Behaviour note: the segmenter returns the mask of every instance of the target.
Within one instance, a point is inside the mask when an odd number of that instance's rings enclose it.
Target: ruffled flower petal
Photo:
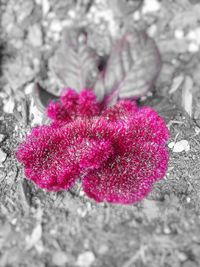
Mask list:
[[[130,119],[130,117],[134,116],[134,114],[137,110],[138,109],[136,103],[137,102],[126,100],[122,100],[112,107],[108,108],[102,112],[101,116],[104,118],[106,118],[107,121],[112,122],[117,122],[122,121],[120,120],[126,121]]]
[[[39,187],[54,191],[71,188],[79,177],[80,175],[80,170],[79,165],[77,161],[75,153],[76,149],[75,145],[73,153],[70,149],[71,140],[65,138],[66,134],[58,129],[56,129],[50,126],[41,126],[33,129],[24,142],[20,145],[16,154],[17,160],[24,165],[25,169],[25,173],[27,177],[35,182]]]
[[[151,190],[154,182],[164,177],[167,167],[169,155],[165,145],[153,141],[149,142],[149,138],[141,139],[132,134],[132,127],[127,128],[125,124],[119,128],[117,124],[115,124],[115,131],[110,131],[110,134],[107,133],[107,137],[113,145],[114,149],[114,154],[96,171],[92,171],[86,175],[83,181],[83,187],[86,194],[90,197],[99,202],[103,201],[115,203],[130,204],[140,200],[146,196]],[[161,129],[165,132],[166,130],[166,126]],[[142,123],[139,128],[143,129]],[[149,120],[147,116],[145,120]],[[157,128],[153,129],[156,131]],[[128,125],[132,126],[132,124]]]
[[[58,128],[51,126],[42,126],[34,128],[23,143],[19,146],[16,154],[17,160],[25,166],[25,173],[28,178],[32,180],[40,187],[55,191],[71,188],[79,178],[90,170],[99,168],[104,161],[106,161],[113,152],[112,144],[108,141],[94,137],[95,138],[87,138],[90,136],[88,129],[91,129],[91,123],[80,119],[75,122],[66,124],[66,127]]]

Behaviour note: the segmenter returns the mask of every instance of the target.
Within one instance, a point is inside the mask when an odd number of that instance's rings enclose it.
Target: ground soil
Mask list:
[[[163,67],[153,92],[139,100],[142,105],[147,104],[154,107],[164,118],[171,132],[170,159],[168,171],[164,179],[156,184],[148,198],[134,205],[115,205],[104,203],[99,204],[87,198],[78,186],[70,192],[51,193],[43,191],[25,179],[22,166],[15,159],[16,147],[34,124],[40,123],[41,114],[37,115],[34,111],[32,104],[31,86],[38,81],[52,93],[58,92],[59,82],[53,75],[50,65],[51,59],[59,46],[64,26],[75,23],[78,19],[92,31],[91,44],[101,53],[107,53],[110,48],[108,37],[101,27],[109,21],[87,17],[93,7],[98,9],[99,1],[79,1],[29,0],[23,1],[1,0],[1,38],[0,42],[1,52],[0,105],[0,147],[1,151],[0,174],[0,266],[52,267],[56,266],[103,267],[156,267],[200,267],[200,135],[199,121],[200,107],[199,103],[200,93],[200,55],[199,51],[200,37],[200,28],[199,24],[200,4],[196,1],[183,0],[157,2],[158,7],[152,5],[155,10],[145,12],[146,1],[135,1],[135,6],[127,16],[127,24],[146,31],[155,39],[162,57]],[[175,153],[173,143],[177,144],[180,140],[187,140],[188,148]],[[120,14],[116,21],[122,21],[124,17]],[[115,8],[113,12],[120,12]]]

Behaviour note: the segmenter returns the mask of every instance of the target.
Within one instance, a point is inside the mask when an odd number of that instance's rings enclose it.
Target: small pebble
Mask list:
[[[4,151],[0,149],[0,163],[3,163],[6,159],[7,155]]]
[[[56,229],[51,229],[50,232],[51,235],[55,235],[57,233]]]
[[[91,251],[86,251],[88,252],[85,252],[79,255],[77,260],[76,265],[80,267],[90,267],[95,260],[95,256],[94,255]]]
[[[164,233],[168,235],[169,233],[170,235],[171,231],[169,227],[165,227],[163,230]]]
[[[62,27],[63,27],[60,21],[58,20],[54,20],[51,22],[50,29],[51,31],[56,32],[61,32],[62,31]]]
[[[192,30],[191,32],[190,30],[186,37],[187,39],[191,41],[196,40],[196,36],[195,31]]]
[[[189,197],[186,198],[187,203],[190,203],[191,202],[191,198]]]
[[[177,252],[178,256],[178,257],[181,262],[186,261],[188,257],[187,256],[185,253],[179,251]]]
[[[13,218],[11,221],[12,226],[13,225],[16,225],[17,221],[17,218]]]
[[[107,245],[101,245],[98,250],[98,253],[102,255],[107,253],[108,252],[108,248]]]
[[[54,253],[52,259],[52,261],[53,265],[58,266],[66,266],[64,265],[68,262],[68,258],[66,254],[67,253],[65,253],[61,251],[58,251]]]
[[[190,43],[188,47],[188,51],[191,53],[194,53],[199,51],[199,47],[198,44],[191,42],[193,43]]]
[[[133,17],[135,21],[139,21],[141,17],[141,15],[139,11],[136,11],[133,15]]]
[[[33,92],[34,84],[35,83],[30,83],[26,85],[24,90],[25,92],[25,94],[29,94]]]
[[[68,16],[72,19],[74,19],[76,16],[76,14],[74,10],[71,10],[68,12]],[[91,12],[92,11],[92,7],[90,11]]]
[[[174,33],[175,38],[178,39],[183,39],[184,35],[184,34],[183,30],[179,29],[176,29]]]
[[[188,152],[190,150],[190,146],[188,141],[186,140],[182,140],[177,142],[176,142],[172,148],[173,148],[173,152],[177,153],[184,152],[182,151]],[[170,145],[169,147],[172,145],[168,144]]]
[[[15,103],[14,103],[13,99],[9,98],[6,102],[3,107],[3,109],[5,113],[9,113],[9,114],[13,113],[14,107],[15,107]]]
[[[144,3],[142,10],[142,13],[145,14],[158,11],[160,10],[161,6],[160,2],[156,1],[158,0],[154,0],[148,1],[150,0],[145,0]]]

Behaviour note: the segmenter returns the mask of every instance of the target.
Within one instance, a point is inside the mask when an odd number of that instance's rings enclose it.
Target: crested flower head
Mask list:
[[[166,143],[169,137],[169,132],[162,118],[150,107],[138,107],[134,101],[124,100],[119,102],[114,106],[101,110],[99,105],[93,92],[89,90],[84,90],[79,94],[70,89],[65,91],[61,98],[60,102],[50,104],[47,111],[49,116],[53,121],[50,126],[41,126],[34,129],[26,139],[19,147],[17,153],[17,158],[25,166],[25,173],[27,177],[35,182],[39,187],[56,191],[71,188],[78,179],[82,178],[83,189],[88,196],[99,202],[103,201],[115,203],[130,204],[138,201],[142,199],[150,192],[155,181],[163,178],[167,169],[168,159],[168,151],[166,148]]]
[[[100,106],[98,102],[97,104],[96,98],[94,94],[91,90],[87,89],[81,90],[83,91],[79,94],[72,89],[68,88],[69,89],[65,89],[61,97],[60,102],[51,102],[48,107],[47,112],[48,117],[52,119],[53,120],[53,124],[59,126],[66,123],[78,118],[79,117],[90,118],[90,117],[99,115],[100,111]]]

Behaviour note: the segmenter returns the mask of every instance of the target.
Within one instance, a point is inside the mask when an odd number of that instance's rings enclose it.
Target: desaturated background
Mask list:
[[[161,267],[200,267],[200,204],[200,127],[200,51],[200,4],[198,0],[144,0],[120,0],[65,0],[28,0],[24,1],[1,0],[0,9],[0,133],[0,267],[8,266],[51,267],[57,266],[76,267],[132,267],[136,266]],[[103,58],[109,54],[114,42],[119,38],[124,27],[145,30],[155,41],[161,54],[163,65],[154,89],[140,99],[141,104],[152,105],[165,119],[171,132],[171,139],[168,145],[170,150],[170,161],[168,171],[165,178],[154,186],[152,193],[143,201],[137,204],[128,206],[105,204],[98,204],[85,197],[82,192],[75,189],[75,193],[47,193],[24,179],[23,169],[15,160],[15,151],[17,146],[33,126],[41,124],[45,120],[41,105],[41,93],[33,89],[37,83],[50,93],[58,96],[64,83],[57,73],[69,62],[55,63],[64,35],[72,27],[79,25],[88,31],[88,44]]]

